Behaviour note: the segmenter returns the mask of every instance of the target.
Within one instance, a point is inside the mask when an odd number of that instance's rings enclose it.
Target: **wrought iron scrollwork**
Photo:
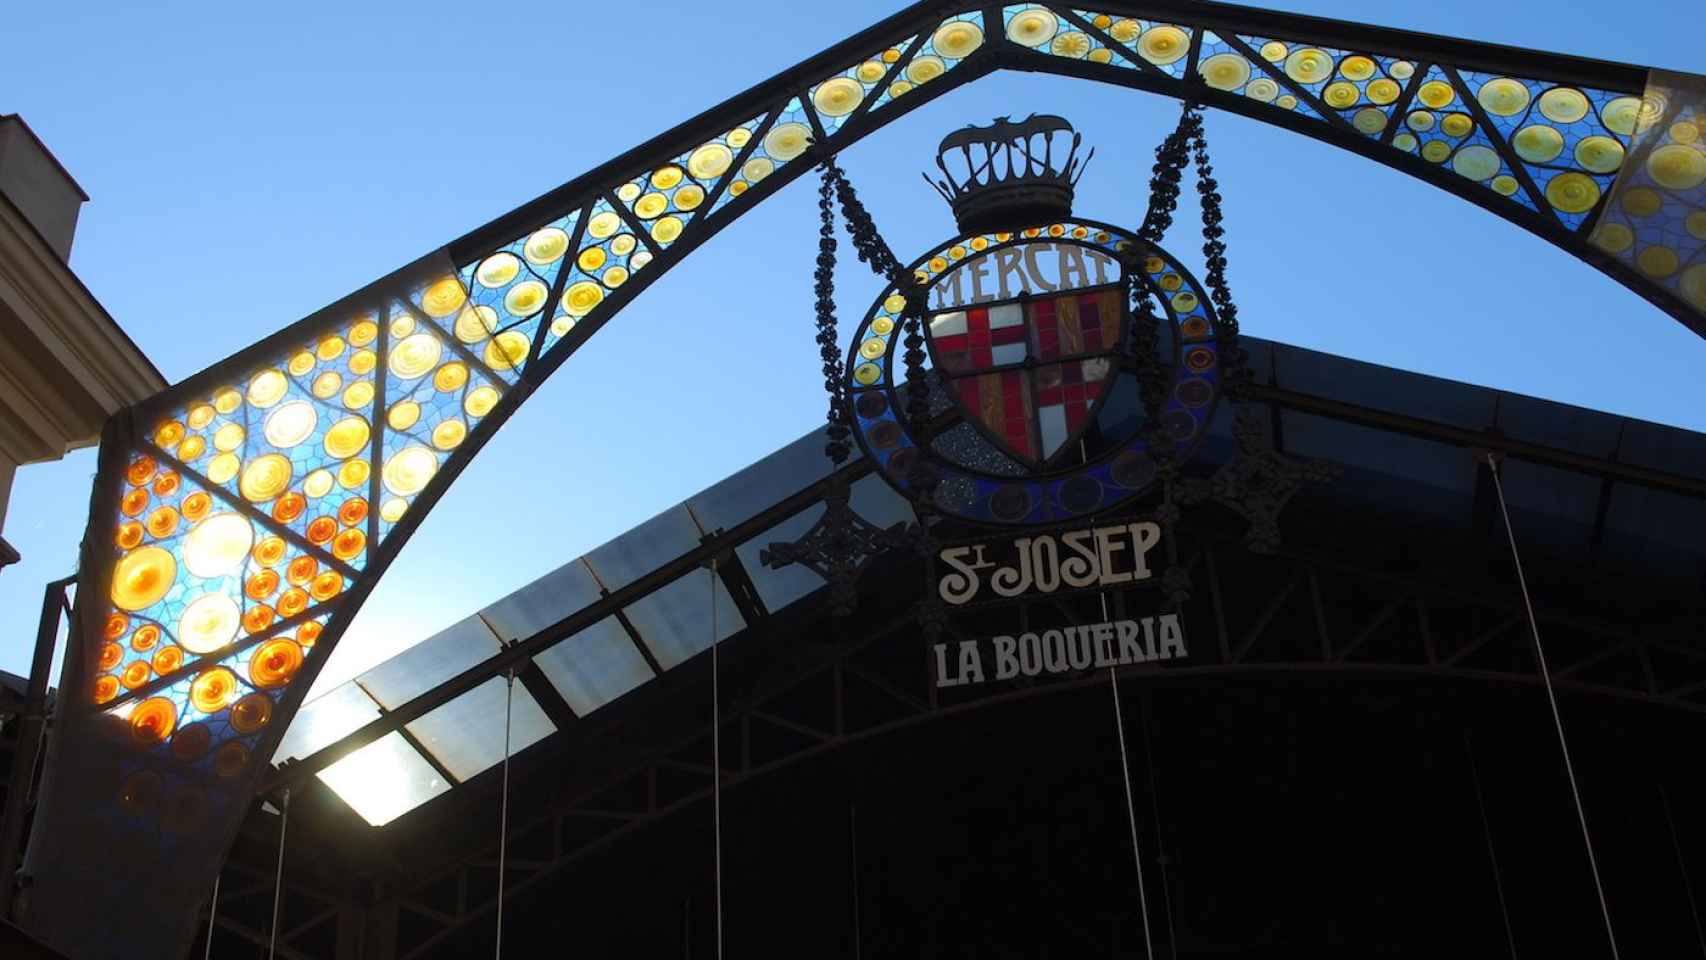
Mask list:
[[[824,497],[825,510],[814,525],[797,541],[772,543],[760,551],[760,561],[767,567],[778,568],[797,563],[819,575],[829,584],[832,609],[837,616],[851,614],[857,601],[856,583],[859,575],[872,558],[887,550],[911,546],[914,536],[909,524],[899,523],[887,529],[878,527],[859,515],[849,504],[849,487],[837,477]]]

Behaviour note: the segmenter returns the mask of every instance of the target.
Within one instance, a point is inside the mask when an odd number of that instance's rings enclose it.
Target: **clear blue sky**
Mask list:
[[[0,112],[20,112],[88,191],[71,265],[170,380],[178,380],[866,26],[899,5],[752,0],[736,4],[447,3],[121,4],[40,3],[7,17]],[[811,330],[812,184],[801,180],[732,227],[659,282],[563,367],[477,458],[404,550],[335,655],[324,680],[339,680],[621,532],[821,423],[822,396]],[[1437,189],[1325,145],[1234,116],[1212,114],[1208,125],[1229,214],[1231,278],[1248,334],[1705,431],[1704,342],[1618,285],[1552,247]],[[898,252],[918,251],[952,233],[949,211],[918,177],[945,130],[997,116],[1058,111],[1073,120],[1098,152],[1080,188],[1079,213],[1135,223],[1144,206],[1150,150],[1177,115],[1173,100],[1057,78],[1002,74],[953,93],[885,128],[843,158]],[[1631,5],[1465,0],[1412,4],[1287,0],[1301,12],[1706,73],[1698,0],[1639,0]],[[0,575],[0,669],[26,670],[43,582],[71,571],[85,526],[93,450],[19,471],[4,532],[26,558]],[[877,290],[865,268],[846,255],[838,290],[847,333]],[[1201,261],[1192,210],[1167,243],[1193,265]]]

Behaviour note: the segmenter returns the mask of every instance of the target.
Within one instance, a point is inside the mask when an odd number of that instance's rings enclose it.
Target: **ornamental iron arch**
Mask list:
[[[275,747],[331,649],[389,563],[462,468],[535,388],[643,289],[729,223],[815,165],[915,107],[997,70],[1049,72],[1187,99],[1275,124],[1417,176],[1559,246],[1614,278],[1702,336],[1706,328],[1706,79],[1631,66],[1191,0],[1107,1],[1094,6],[920,2],[250,347],[108,421],[78,576],[77,640],[67,660],[64,700],[28,870],[35,880],[25,924],[80,959],[183,951],[199,904]],[[124,866],[164,858],[178,868],[137,890]]]

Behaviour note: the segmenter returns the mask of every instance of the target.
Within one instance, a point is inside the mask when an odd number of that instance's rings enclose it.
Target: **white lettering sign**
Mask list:
[[[1009,599],[1031,592],[1049,595],[1063,588],[1076,589],[1113,586],[1149,580],[1153,575],[1147,560],[1149,552],[1160,542],[1160,527],[1150,521],[1014,539],[1006,551],[1013,561],[1005,565],[989,558],[990,543],[943,548],[938,557],[950,570],[939,578],[938,593],[946,603],[957,606],[971,602],[983,592],[985,571],[993,570],[987,582],[996,598]]]
[[[1062,674],[1140,663],[1180,659],[1188,656],[1178,613],[1132,620],[1122,620],[1023,633],[1017,636],[995,636],[986,641],[964,640],[952,645],[944,643],[934,645],[936,685],[939,689],[1049,674]]]
[[[1075,243],[1033,242],[1003,248],[971,258],[943,275],[931,288],[932,310],[951,310],[986,302],[1013,299],[1023,294],[1034,295],[1114,283],[1120,278],[1117,260],[1101,250]]]

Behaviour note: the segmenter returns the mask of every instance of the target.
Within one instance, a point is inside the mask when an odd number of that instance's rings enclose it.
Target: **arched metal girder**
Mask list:
[[[79,579],[78,631],[29,868],[36,880],[27,924],[80,959],[181,951],[193,911],[272,751],[331,648],[402,544],[465,464],[539,383],[657,276],[814,163],[950,89],[1001,69],[1052,72],[1201,101],[1335,144],[1427,180],[1571,251],[1706,336],[1706,199],[1697,94],[1686,77],[1654,80],[1641,68],[1209,3],[1168,1],[1070,6],[919,3],[115,417],[105,431]],[[168,859],[174,870],[137,886],[135,870]]]

